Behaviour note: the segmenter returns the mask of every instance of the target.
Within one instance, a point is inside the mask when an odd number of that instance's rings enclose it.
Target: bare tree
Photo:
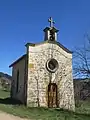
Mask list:
[[[82,47],[76,48],[75,47],[75,51],[73,53],[73,67],[74,77],[78,77],[76,76],[86,78],[90,78],[90,39],[88,35],[87,35],[86,39],[87,38],[85,42]]]

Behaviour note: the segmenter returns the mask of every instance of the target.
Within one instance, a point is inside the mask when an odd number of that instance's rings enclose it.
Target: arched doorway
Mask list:
[[[48,107],[57,107],[57,87],[56,83],[50,83],[48,86]]]

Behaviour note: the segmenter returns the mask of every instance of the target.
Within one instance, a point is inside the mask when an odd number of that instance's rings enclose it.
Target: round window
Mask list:
[[[57,71],[56,70],[58,69],[58,64],[57,59],[56,61],[53,57],[52,59],[49,59],[46,64],[46,67],[48,71],[53,73]]]

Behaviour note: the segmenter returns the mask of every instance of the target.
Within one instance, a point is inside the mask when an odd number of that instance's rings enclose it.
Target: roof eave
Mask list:
[[[14,66],[16,64],[21,60],[26,57],[26,54],[25,54],[22,56],[10,65],[9,68]]]

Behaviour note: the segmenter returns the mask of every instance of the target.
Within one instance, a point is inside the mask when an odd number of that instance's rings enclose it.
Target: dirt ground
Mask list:
[[[0,111],[0,120],[30,120],[28,119],[20,118],[16,116],[11,115]]]

